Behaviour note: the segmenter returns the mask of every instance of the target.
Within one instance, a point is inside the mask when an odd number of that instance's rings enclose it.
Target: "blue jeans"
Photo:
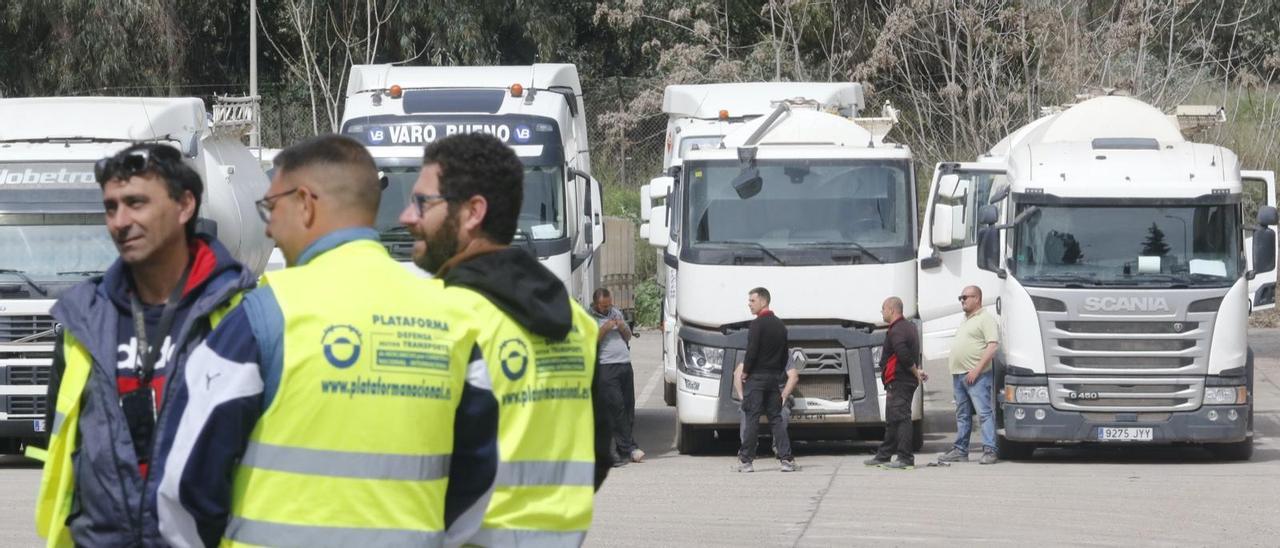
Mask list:
[[[953,374],[953,386],[956,409],[957,437],[953,447],[966,454],[969,452],[970,437],[972,430],[972,416],[976,408],[981,422],[981,430],[984,449],[996,450],[996,429],[993,411],[993,372],[989,370],[979,376],[978,380],[971,385],[966,383],[966,374]]]

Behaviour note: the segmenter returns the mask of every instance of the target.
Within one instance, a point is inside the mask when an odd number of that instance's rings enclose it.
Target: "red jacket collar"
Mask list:
[[[773,311],[772,310],[768,308],[763,308],[756,316],[758,317],[762,317],[770,315],[774,315]]]

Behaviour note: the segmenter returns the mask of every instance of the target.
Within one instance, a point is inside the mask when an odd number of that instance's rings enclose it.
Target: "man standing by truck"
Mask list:
[[[791,450],[786,422],[781,418],[784,399],[781,389],[788,360],[788,338],[786,325],[768,308],[772,299],[767,289],[757,286],[749,292],[748,307],[755,317],[748,329],[747,348],[741,375],[743,386],[742,421],[742,443],[738,456],[739,461],[732,469],[738,472],[752,472],[758,441],[759,420],[762,415],[767,417],[771,427],[781,472],[794,472],[797,468]]]
[[[966,316],[956,333],[950,349],[949,366],[953,379],[954,398],[956,403],[957,437],[954,446],[938,459],[942,462],[962,462],[968,460],[970,437],[972,430],[972,418],[975,408],[981,422],[983,453],[979,464],[993,464],[997,462],[996,443],[996,429],[993,410],[993,371],[991,365],[999,343],[999,328],[995,318],[983,310],[981,289],[972,285],[964,288],[959,299]]]
[[[514,151],[489,134],[469,133],[442,138],[425,147],[424,165],[399,220],[415,238],[414,263],[444,281],[447,297],[467,302],[481,331],[478,340],[498,404],[498,472],[487,510],[459,517],[458,523],[483,522],[477,536],[450,533],[448,545],[465,543],[483,546],[580,546],[592,521],[594,494],[611,468],[610,447],[611,434],[599,397],[596,362],[597,325],[588,312],[572,300],[565,284],[528,252],[511,246],[523,200],[523,169]]]
[[[599,326],[598,360],[603,396],[608,409],[608,416],[612,425],[614,448],[617,452],[614,466],[621,466],[629,462],[642,463],[645,454],[635,442],[633,432],[635,413],[634,373],[631,361],[629,343],[632,333],[621,311],[613,307],[611,293],[607,288],[599,287],[593,293],[593,303],[590,311]]]
[[[138,144],[97,162],[94,175],[102,188],[107,228],[120,254],[106,273],[69,290],[51,310],[63,329],[55,351],[47,402],[55,411],[37,506],[36,529],[52,543],[92,546],[162,545],[154,496],[174,437],[174,428],[187,400],[182,382],[168,383],[167,378],[183,378],[188,358],[243,290],[254,286],[255,276],[232,258],[220,242],[195,232],[204,186],[198,174],[184,163],[176,148],[158,144]]]
[[[882,305],[882,317],[889,326],[886,333],[879,366],[882,372],[882,381],[887,392],[886,405],[886,430],[884,439],[873,458],[863,462],[867,465],[878,465],[888,469],[907,470],[914,468],[914,458],[911,450],[913,435],[912,428],[911,403],[919,384],[928,378],[918,364],[920,353],[919,335],[914,325],[908,321],[904,321],[902,300],[896,296],[887,298]],[[891,462],[891,458],[895,453],[899,459]]]

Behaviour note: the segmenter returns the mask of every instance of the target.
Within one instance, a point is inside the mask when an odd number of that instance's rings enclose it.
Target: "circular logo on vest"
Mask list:
[[[523,376],[529,364],[529,352],[525,344],[520,339],[509,339],[501,343],[499,350],[500,362],[504,374],[508,379],[513,381],[517,380]]]
[[[358,360],[361,350],[361,334],[355,327],[348,325],[332,325],[323,332],[322,341],[324,355],[331,365],[342,370],[351,366]]]

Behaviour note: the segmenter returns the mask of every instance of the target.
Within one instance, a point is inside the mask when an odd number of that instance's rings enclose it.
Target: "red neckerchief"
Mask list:
[[[755,316],[759,317],[763,317],[767,315],[774,315],[774,313],[768,308],[764,308]]]

